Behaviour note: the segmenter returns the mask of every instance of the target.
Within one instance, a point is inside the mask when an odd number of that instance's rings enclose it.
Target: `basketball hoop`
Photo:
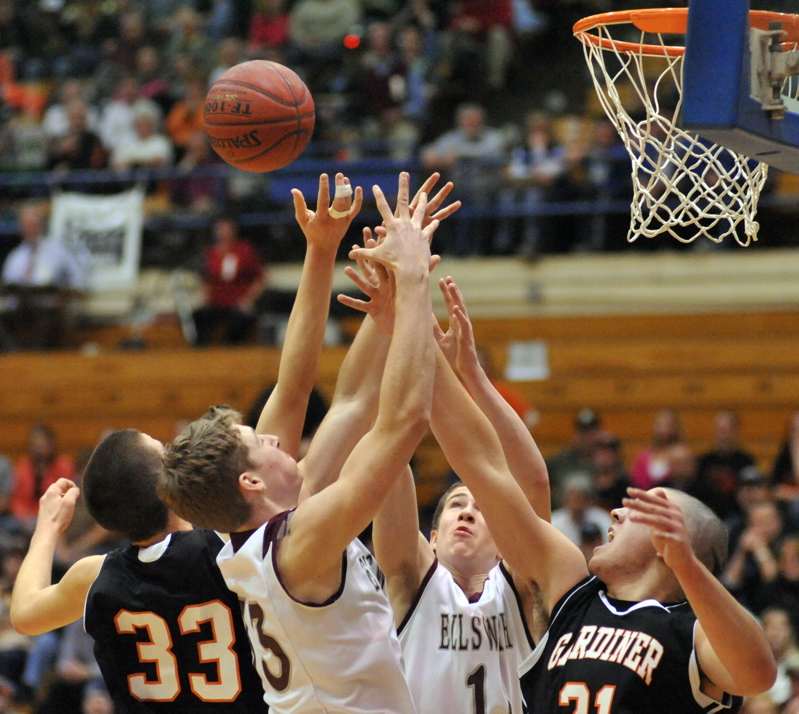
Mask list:
[[[682,100],[682,67],[684,47],[671,44],[674,35],[684,35],[687,27],[688,8],[675,8],[612,12],[588,17],[575,24],[572,32],[583,44],[585,55],[601,105],[617,129],[632,160],[633,200],[631,206],[631,224],[627,238],[631,243],[641,236],[651,238],[664,232],[686,244],[703,235],[717,244],[730,234],[743,247],[757,240],[759,225],[755,219],[759,197],[767,177],[768,166],[683,130],[678,125]],[[753,12],[750,19],[753,26],[768,25],[769,20],[791,17],[777,13]]]

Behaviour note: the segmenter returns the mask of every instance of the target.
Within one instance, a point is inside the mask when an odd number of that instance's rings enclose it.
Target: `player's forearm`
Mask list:
[[[14,629],[24,634],[32,634],[31,630],[34,626],[35,604],[40,593],[51,585],[52,570],[54,556],[59,537],[59,532],[44,528],[37,528],[33,535],[29,548],[15,580],[11,598],[10,615]]]
[[[388,351],[380,391],[378,420],[382,428],[394,429],[407,434],[414,448],[426,430],[429,423],[434,374],[435,348],[432,331],[427,328],[426,318],[432,311],[429,283],[428,265],[420,262],[416,265],[404,267],[395,274],[396,286],[394,331]]]
[[[700,665],[713,682],[733,694],[749,696],[766,691],[773,683],[776,673],[776,666],[768,643],[761,627],[750,613],[738,603],[717,578],[712,575],[695,557],[676,573],[679,582],[713,652],[730,677],[730,682],[716,681],[724,677],[714,678],[711,666],[703,662],[700,649]]]
[[[314,385],[328,317],[336,253],[333,249],[311,245],[308,248],[294,305],[290,315],[279,367],[278,383],[285,388],[309,393]]]
[[[490,421],[500,441],[504,455],[511,473],[514,477],[538,515],[545,520],[550,520],[551,501],[548,475],[544,460],[526,425],[490,381],[480,365],[473,369],[464,371],[462,375],[464,383],[477,405]]]

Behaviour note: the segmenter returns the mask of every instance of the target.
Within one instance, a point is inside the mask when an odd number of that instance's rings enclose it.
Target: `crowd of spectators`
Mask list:
[[[466,210],[438,239],[441,253],[519,255],[604,249],[623,244],[631,194],[629,159],[615,131],[596,103],[578,42],[570,36],[574,19],[607,8],[597,0],[560,4],[544,0],[411,0],[183,0],[172,2],[141,0],[24,2],[0,0],[0,82],[5,100],[0,107],[0,171],[60,173],[104,169],[113,172],[97,185],[60,179],[67,187],[112,192],[133,169],[166,169],[170,179],[149,181],[147,211],[210,213],[216,210],[263,207],[269,176],[242,176],[239,170],[215,171],[224,165],[208,145],[202,127],[203,101],[208,88],[227,68],[249,59],[267,59],[287,64],[305,79],[316,101],[317,126],[307,154],[339,162],[361,159],[396,159],[420,168],[440,170],[453,179]],[[566,201],[575,202],[573,210],[537,211],[537,206]],[[620,231],[609,225],[608,206],[618,214]],[[47,192],[44,183],[31,191]],[[17,188],[7,198],[21,198]]]

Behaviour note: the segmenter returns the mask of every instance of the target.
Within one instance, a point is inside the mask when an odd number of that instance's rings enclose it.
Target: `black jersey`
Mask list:
[[[247,633],[242,623],[238,598],[227,587],[214,561],[224,542],[212,531],[194,530],[173,533],[160,543],[145,549],[130,545],[109,553],[88,593],[84,620],[86,630],[95,641],[95,654],[107,686],[119,711],[134,714],[169,712],[174,713],[263,714],[269,710],[264,702],[262,685],[253,664]]]
[[[634,603],[610,598],[603,583],[595,577],[589,577],[572,588],[554,607],[548,630],[534,651],[519,668],[522,690],[526,705],[531,713],[589,712],[593,714],[694,714],[716,712],[737,712],[743,701],[726,694],[723,702],[718,702],[700,691],[700,676],[694,646],[694,632],[696,618],[687,602],[666,606],[652,599]]]

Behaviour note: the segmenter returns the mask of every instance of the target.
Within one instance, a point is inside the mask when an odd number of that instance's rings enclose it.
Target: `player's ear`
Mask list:
[[[437,541],[437,530],[431,530],[430,535],[430,543],[431,547],[435,550]]]
[[[240,475],[238,480],[240,486],[245,492],[250,491],[256,491],[262,489],[264,485],[262,479],[256,474],[250,471],[246,471]]]

